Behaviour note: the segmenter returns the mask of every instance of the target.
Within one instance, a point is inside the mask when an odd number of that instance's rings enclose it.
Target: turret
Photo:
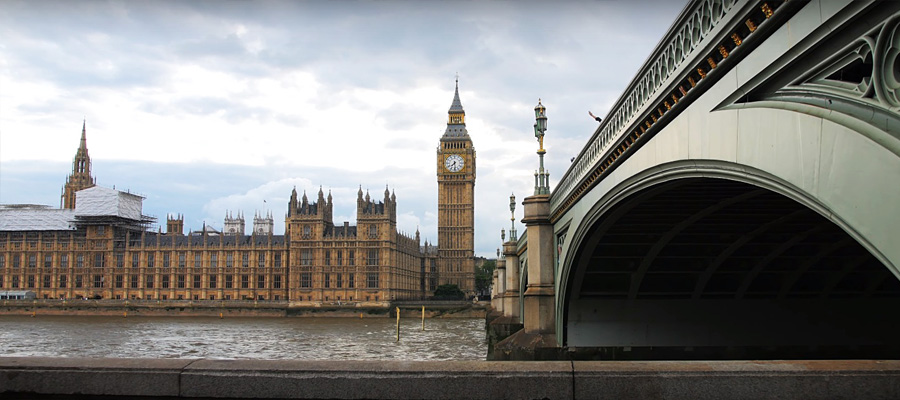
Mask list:
[[[184,234],[183,232],[184,222],[182,213],[176,216],[172,215],[167,215],[167,227],[166,234],[171,235],[178,235],[180,236]]]
[[[297,195],[296,186],[293,187],[288,207],[288,216],[293,215],[297,212],[298,202]]]
[[[224,225],[223,234],[228,235],[245,235],[245,223],[244,218],[242,212],[239,212],[235,218],[230,211],[226,211],[226,216],[224,221]]]
[[[262,214],[256,212],[254,217],[253,228],[253,233],[257,235],[269,235],[273,234],[274,220],[270,212]]]

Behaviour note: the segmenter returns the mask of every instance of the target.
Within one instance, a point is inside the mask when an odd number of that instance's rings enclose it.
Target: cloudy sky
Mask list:
[[[554,185],[597,126],[586,111],[604,116],[685,5],[680,1],[509,2],[505,1],[214,1],[168,2],[160,1],[4,1],[0,10],[0,203],[29,203],[59,206],[61,190],[79,142],[83,118],[86,122],[88,147],[98,185],[144,194],[144,213],[157,217],[164,226],[167,213],[184,214],[186,229],[199,229],[204,222],[220,229],[226,210],[243,211],[249,222],[255,212],[273,212],[277,233],[284,233],[283,219],[292,186],[314,197],[319,188],[334,193],[336,223],[355,220],[356,191],[361,187],[380,199],[387,184],[397,194],[399,230],[435,241],[437,233],[436,147],[446,125],[457,73],[469,133],[477,150],[476,213],[476,254],[491,257],[500,243],[499,229],[509,227],[508,195],[515,193],[519,202],[533,191],[533,172],[537,164],[533,109],[539,97],[548,110],[547,161]]]

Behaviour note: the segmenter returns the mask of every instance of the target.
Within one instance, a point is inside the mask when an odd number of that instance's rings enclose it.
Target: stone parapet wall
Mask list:
[[[679,399],[855,398],[878,399],[900,399],[900,361],[692,361],[648,362],[490,362],[468,361],[428,362],[361,361],[293,361],[154,359],[13,358],[0,358],[0,398],[85,398],[96,396],[123,398],[146,396],[157,398],[204,398],[419,399],[496,398],[517,399],[656,398]]]

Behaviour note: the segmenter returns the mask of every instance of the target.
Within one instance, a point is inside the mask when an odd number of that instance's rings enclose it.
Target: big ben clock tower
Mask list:
[[[468,134],[465,124],[465,113],[460,100],[457,80],[453,102],[448,112],[448,123],[437,150],[438,216],[438,283],[443,284],[456,284],[464,293],[473,294],[475,289],[474,274],[474,189],[476,174],[476,156],[472,141]]]

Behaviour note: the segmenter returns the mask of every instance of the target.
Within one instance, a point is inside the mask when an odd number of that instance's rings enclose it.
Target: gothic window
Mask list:
[[[103,276],[101,275],[93,275],[93,287],[96,288],[102,288],[103,286]]]
[[[312,285],[311,273],[309,272],[302,272],[300,275],[300,287],[305,288],[310,288]]]
[[[282,277],[281,275],[274,275],[273,278],[273,288],[276,289],[281,289],[281,285]]]
[[[103,268],[104,266],[104,253],[98,253],[94,254],[94,268]]]
[[[303,249],[300,254],[301,258],[300,263],[302,265],[307,266],[312,264],[312,250],[310,249]]]
[[[265,287],[265,275],[260,274],[260,275],[257,276],[257,288],[260,289],[264,289]]]
[[[355,286],[355,274],[351,273],[349,274],[348,275],[348,288],[354,288]]]
[[[342,275],[341,273],[337,273],[336,275],[335,282],[335,287],[337,288],[341,288],[342,286]]]
[[[282,267],[282,254],[279,252],[275,252],[274,255],[274,266],[275,268],[279,268]]]
[[[44,275],[42,281],[43,279],[42,286],[44,288],[50,288],[51,286],[51,276],[49,275]]]
[[[14,275],[12,278],[12,282],[11,287],[14,288],[19,288],[19,279],[20,279],[18,275]]]
[[[168,268],[170,267],[170,263],[171,253],[169,252],[164,252],[163,255],[163,268]]]
[[[60,267],[63,268],[68,268],[68,256],[67,254],[63,254],[61,255],[60,256]]]
[[[183,270],[186,266],[186,256],[185,252],[179,252],[178,255],[178,268]]]
[[[52,264],[52,255],[50,254],[46,254],[44,260],[44,268],[51,268]]]
[[[366,265],[371,265],[369,266],[378,265],[378,250],[376,249],[369,249],[368,252],[367,262]]]
[[[170,285],[170,276],[168,275],[163,275],[162,277],[162,281],[161,285],[163,289],[168,289]]]
[[[211,289],[215,289],[217,286],[217,276],[212,274],[208,276],[208,287]]]
[[[339,250],[338,252],[337,250],[337,264],[335,265],[341,266],[342,264],[342,256],[343,252]]]
[[[233,276],[231,275],[226,275],[225,278],[225,288],[229,289],[233,288]]]
[[[34,268],[36,267],[36,255],[34,254],[29,254],[28,257],[28,267],[33,269]]]
[[[124,286],[124,276],[122,275],[115,275],[115,288],[123,288]]]
[[[378,233],[377,225],[373,224],[370,224],[368,230],[368,234],[370,238],[376,238]]]
[[[185,276],[184,274],[181,274],[177,275],[177,288],[181,289],[185,288],[186,282]]]
[[[367,287],[370,288],[378,288],[379,280],[378,273],[376,272],[371,272],[367,273]]]
[[[201,253],[197,252],[195,252],[194,255],[194,268],[201,268],[201,261],[202,257]]]
[[[145,287],[149,289],[153,289],[154,287],[154,276],[152,275],[146,275],[145,278]]]
[[[132,257],[131,266],[133,268],[138,268],[139,264],[139,254],[137,253],[132,253]]]
[[[152,268],[154,268],[155,264],[155,254],[153,253],[148,253],[147,258],[147,267]]]
[[[67,276],[65,275],[60,275],[58,281],[58,287],[61,288],[66,288],[67,286]]]
[[[130,275],[130,288],[135,289],[137,289],[139,286],[139,276],[137,275]]]
[[[327,273],[325,273],[324,276],[324,288],[330,288],[330,280],[331,274]]]
[[[218,254],[215,252],[214,252],[210,254],[210,267],[213,268],[217,268],[217,264]]]
[[[249,275],[243,274],[245,275],[241,275],[241,288],[247,289],[248,287],[249,289]]]
[[[229,252],[226,256],[226,268],[232,268],[233,266],[234,261],[234,257],[233,253]]]
[[[197,274],[196,274],[194,275],[193,276],[193,288],[197,289],[201,288],[201,275]]]
[[[0,255],[0,269],[4,268],[5,266],[5,255],[1,254]]]
[[[242,253],[242,267],[244,268],[248,268],[249,266],[249,252],[245,251],[243,252]]]
[[[311,236],[311,227],[307,225],[306,224],[303,228],[303,238],[305,239],[309,239]]]
[[[258,254],[258,267],[260,268],[264,268],[265,266],[265,254],[261,252],[259,253]]]
[[[329,266],[331,265],[331,254],[330,250],[326,250],[325,253],[324,265]]]
[[[115,253],[116,263],[116,267],[119,268],[123,268],[124,266],[124,254],[122,253],[117,253],[116,255]]]
[[[21,259],[19,254],[14,254],[12,258],[12,268],[16,269],[20,267]]]

